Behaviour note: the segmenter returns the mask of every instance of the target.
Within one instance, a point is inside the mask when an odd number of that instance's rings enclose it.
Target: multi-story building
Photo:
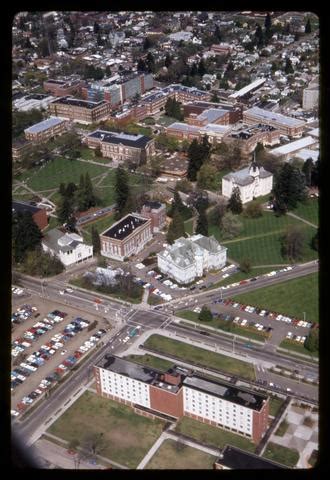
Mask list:
[[[99,395],[126,404],[143,414],[158,415],[166,415],[176,419],[187,416],[198,421],[236,433],[246,437],[258,444],[268,428],[269,402],[269,397],[245,388],[236,386],[221,380],[210,380],[186,369],[174,366],[166,372],[144,366],[107,353],[94,367],[94,373],[96,381],[96,389]]]
[[[54,96],[43,94],[31,94],[19,98],[13,101],[13,106],[16,110],[21,111],[29,111],[35,109],[41,110],[42,109],[47,109],[51,103],[55,100]]]
[[[62,97],[57,99],[49,104],[49,109],[51,114],[60,117],[76,122],[86,124],[98,122],[102,120],[106,120],[109,116],[110,112],[110,103],[103,101],[95,102],[82,100],[71,97]]]
[[[221,118],[221,123],[223,125],[236,123],[242,119],[242,106],[236,105],[232,105],[228,103],[222,102],[218,103],[206,102],[199,101],[197,102],[191,102],[183,106],[183,111],[185,122],[190,123],[188,119],[192,117],[192,114],[200,115],[204,112],[209,109],[219,109],[219,110],[227,113],[226,115],[224,112]]]
[[[21,160],[23,156],[31,150],[32,144],[32,143],[28,141],[24,138],[20,138],[18,139],[14,139],[12,143],[12,159],[15,161]]]
[[[50,118],[33,125],[30,127],[24,130],[24,132],[26,139],[31,141],[34,143],[38,143],[46,141],[58,135],[60,135],[66,132],[68,127],[68,122],[63,119],[55,117],[50,117]]]
[[[145,163],[147,159],[155,153],[155,146],[154,139],[140,134],[130,134],[122,132],[121,133],[110,131],[96,130],[82,139],[83,143],[85,143],[91,148],[95,148],[99,147],[103,156],[118,161],[132,161],[139,165]]]
[[[233,126],[231,130],[226,132],[222,140],[225,144],[238,146],[243,156],[251,153],[256,147],[258,143],[265,145],[274,145],[280,143],[280,130],[271,125],[258,123],[260,124],[250,125],[239,122],[237,125]]]
[[[186,238],[181,237],[172,244],[157,254],[157,261],[159,270],[172,278],[177,282],[181,284],[187,284],[192,282],[198,277],[202,277],[204,273],[211,269],[220,269],[226,264],[227,252],[227,248],[220,245],[216,239],[212,236],[208,237],[199,234]]]
[[[252,200],[257,197],[269,194],[271,192],[273,185],[273,174],[267,171],[262,167],[260,167],[253,161],[250,166],[234,172],[229,173],[222,178],[222,195],[227,198],[230,198],[235,187],[239,188],[241,200],[243,204]]]
[[[77,234],[73,233],[65,233],[56,228],[49,231],[42,239],[42,247],[45,252],[49,252],[59,258],[65,267],[78,263],[93,257],[93,246],[89,245],[83,243],[83,238]]]
[[[80,93],[81,89],[85,83],[79,79],[73,80],[61,80],[49,79],[43,83],[43,87],[46,92],[50,93],[55,96],[58,97],[73,95]]]
[[[200,126],[192,125],[180,122],[175,122],[169,125],[166,129],[166,134],[177,138],[180,140],[186,140],[191,141],[194,139],[200,140],[203,136],[207,136],[210,143],[216,143],[220,142],[225,134],[229,131],[231,127],[227,126],[209,123],[204,126]]]
[[[12,201],[12,212],[14,213],[23,212],[27,212],[31,213],[33,219],[36,224],[41,231],[48,226],[48,218],[46,210],[30,203],[22,201]]]
[[[257,107],[253,107],[243,112],[243,121],[250,125],[259,124],[259,123],[273,126],[274,127],[279,130],[282,135],[286,135],[292,137],[301,137],[306,123],[305,121],[294,118],[270,111]]]
[[[294,141],[273,149],[269,151],[273,155],[280,157],[284,160],[288,160],[294,157],[302,151],[302,150],[314,148],[318,148],[319,144],[318,139],[311,136],[305,136],[298,140]],[[318,152],[314,152],[315,155],[318,155]]]
[[[218,44],[213,44],[210,49],[213,55],[226,55],[232,52],[232,47],[230,44],[226,43],[220,43]]]
[[[146,201],[143,206],[140,213],[142,217],[151,219],[151,224],[152,232],[159,232],[164,226],[166,222],[166,208],[165,204],[163,204],[157,201]]]
[[[121,261],[130,256],[138,253],[143,249],[147,242],[152,239],[152,222],[151,218],[145,218],[135,213],[127,215],[100,234],[101,248],[101,254],[107,257],[116,259]]]
[[[230,470],[234,469],[253,470],[277,469],[281,469],[285,468],[284,466],[260,456],[240,449],[236,447],[230,445],[226,445],[221,452],[220,456],[216,461],[214,465],[214,469]]]

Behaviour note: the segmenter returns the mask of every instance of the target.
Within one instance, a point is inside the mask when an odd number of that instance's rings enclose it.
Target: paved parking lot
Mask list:
[[[106,327],[105,322],[99,316],[81,312],[76,308],[72,308],[66,305],[43,299],[37,296],[31,296],[22,302],[22,298],[13,298],[13,311],[20,305],[26,303],[37,307],[38,318],[32,317],[21,324],[15,326],[12,332],[12,339],[14,340],[22,335],[24,331],[32,327],[36,322],[41,321],[46,317],[48,313],[56,309],[62,312],[66,312],[67,315],[62,322],[53,324],[53,329],[48,331],[35,340],[28,342],[32,345],[25,349],[23,353],[28,356],[37,351],[41,346],[49,341],[55,334],[63,331],[65,327],[70,321],[79,316],[82,318],[91,321],[98,320],[98,324],[91,332],[86,329],[78,333],[64,344],[63,348],[59,348],[52,357],[48,360],[34,372],[21,384],[16,387],[11,393],[12,408],[14,409],[19,401],[26,395],[33,391],[48,374],[54,371],[57,366],[66,358],[71,354],[98,329]],[[66,349],[65,355],[60,354]],[[12,358],[12,366],[15,359],[16,358]]]

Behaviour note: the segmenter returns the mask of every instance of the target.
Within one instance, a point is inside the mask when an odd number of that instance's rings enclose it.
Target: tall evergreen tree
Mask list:
[[[154,73],[155,71],[155,61],[154,57],[151,52],[148,52],[146,59],[146,63],[147,67],[149,73]]]
[[[195,62],[193,62],[190,70],[190,76],[194,76],[198,74],[198,68]]]
[[[130,192],[128,178],[126,171],[121,167],[116,168],[115,183],[114,189],[115,193],[116,211],[117,209],[116,217],[120,219],[125,209],[126,202]]]
[[[176,189],[175,188],[174,195],[172,205],[169,214],[169,216],[173,216],[176,209],[183,217],[186,206],[185,207],[181,199],[181,197],[178,190]]]
[[[262,29],[260,25],[258,24],[256,28],[255,35],[256,43],[257,41],[257,46],[260,47],[264,46],[264,37]]]
[[[271,26],[271,17],[269,13],[268,12],[265,18],[265,22],[264,24],[266,32],[268,30],[270,30]]]
[[[100,30],[100,26],[95,20],[93,27],[94,34],[98,34]]]
[[[77,187],[75,183],[71,182],[69,182],[66,187],[65,193],[64,195],[69,198],[73,199],[74,195],[74,194],[77,190]]]
[[[96,196],[95,196],[92,183],[88,172],[86,172],[85,177],[85,186],[84,191],[85,189],[85,202],[87,209],[96,206],[97,202]]]
[[[66,191],[65,184],[62,182],[59,187],[59,191],[60,195],[64,196]]]
[[[234,187],[232,193],[232,194],[228,202],[228,209],[234,214],[238,214],[242,213],[243,209],[242,201],[241,200],[240,191],[238,187]]]
[[[175,209],[173,216],[172,221],[168,229],[167,236],[167,240],[169,244],[173,244],[175,240],[179,238],[180,237],[185,236],[185,232],[183,219],[180,213],[176,210]]]
[[[294,71],[292,63],[289,57],[287,57],[286,60],[284,70],[286,75],[294,73]]]
[[[320,168],[320,162],[319,157],[318,159],[313,166],[311,176],[311,185],[317,187],[319,186]]]
[[[165,67],[169,68],[169,67],[172,63],[172,59],[169,53],[167,53],[165,58],[164,65]]]
[[[307,187],[309,187],[311,186],[312,178],[313,160],[310,158],[308,158],[304,163],[302,167],[302,172],[304,173],[305,177],[305,182]]]
[[[68,223],[71,218],[73,214],[73,203],[71,198],[64,196],[60,201],[57,208],[56,212],[58,219],[59,224],[62,225],[65,223]]]
[[[92,236],[93,254],[99,254],[101,250],[101,246],[100,237],[98,231],[95,226],[92,226],[91,234]]]
[[[214,33],[214,35],[219,43],[220,42],[222,41],[222,35],[220,30],[219,25],[216,25]]]
[[[197,178],[197,174],[207,157],[209,152],[209,146],[204,138],[201,145],[195,138],[191,143],[188,149],[188,160],[189,160],[187,173],[188,179],[195,182]]]
[[[145,62],[141,57],[138,61],[137,66],[137,70],[141,72],[145,72],[147,71],[147,67]]]
[[[306,197],[305,175],[298,168],[293,166],[289,163],[285,163],[281,168],[278,174],[276,175],[273,189],[274,199],[274,209],[279,213],[285,213],[289,209],[295,208],[298,201],[303,201]]]
[[[204,236],[208,236],[209,235],[208,230],[208,221],[207,216],[205,210],[200,210],[197,222],[195,234],[200,234]]]
[[[206,73],[206,71],[205,63],[202,57],[201,59],[198,66],[198,73],[201,77],[202,76]]]
[[[26,212],[18,212],[14,213],[13,217],[12,226],[12,236],[13,248],[14,260],[18,262],[22,262],[25,257],[27,252],[40,248],[42,235],[38,227],[34,221],[30,212],[24,211]]]
[[[305,26],[305,34],[310,34],[312,31],[311,23],[309,17],[308,19]]]

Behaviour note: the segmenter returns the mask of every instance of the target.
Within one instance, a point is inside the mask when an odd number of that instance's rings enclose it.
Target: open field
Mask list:
[[[90,177],[92,178],[107,171],[107,167],[91,164],[77,160],[71,160],[63,158],[58,158],[40,167],[34,168],[19,176],[18,180],[22,181],[26,181],[28,186],[34,190],[37,191],[49,189],[58,189],[61,182],[65,183],[72,182],[78,183],[81,174],[89,173]]]
[[[114,190],[115,178],[115,169],[108,169],[108,173],[102,180],[96,189],[97,193],[102,200],[102,205],[107,206],[112,205],[115,201],[115,194]],[[134,199],[134,196],[147,190],[150,188],[151,182],[149,178],[142,175],[132,174],[128,174],[129,182],[131,193]],[[100,166],[99,168],[104,168]]]
[[[95,221],[82,226],[81,228],[83,233],[84,239],[88,244],[92,241],[92,237],[91,233],[93,226],[97,229],[99,234],[100,234],[106,229],[112,225],[115,221],[114,215],[109,215],[105,217],[103,217]]]
[[[164,441],[160,447],[146,466],[145,469],[212,469],[215,461],[216,457],[191,447],[170,439]]]
[[[243,361],[239,360],[201,348],[192,346],[183,342],[170,339],[156,334],[150,336],[144,344],[147,347],[153,348],[165,354],[170,354],[175,355],[186,361],[192,361],[206,366],[207,367],[211,367],[230,374],[241,376],[248,379],[255,379],[255,375],[253,366]]]
[[[174,362],[169,361],[165,359],[160,358],[153,355],[146,354],[144,355],[129,355],[125,357],[124,358],[131,361],[147,366],[157,369],[166,371],[174,365]]]
[[[187,417],[183,417],[176,425],[175,430],[176,431],[197,440],[217,447],[221,449],[227,444],[252,452],[254,452],[256,447],[249,439],[220,428],[208,425]]]
[[[157,419],[153,420],[135,414],[131,408],[108,399],[102,398],[90,392],[86,391],[47,431],[65,440],[79,439],[82,445],[86,435],[103,434],[103,438],[101,455],[131,468],[135,468],[159,436],[163,427],[163,422]]]
[[[266,446],[265,452],[262,456],[271,460],[290,467],[294,467],[299,459],[299,455],[298,451],[294,449],[290,449],[286,447],[271,442]]]
[[[317,225],[319,224],[319,203],[318,199],[313,199],[309,198],[305,203],[299,203],[296,209],[292,210],[292,213],[308,221]]]
[[[307,321],[319,322],[318,295],[318,274],[314,273],[300,278],[289,280],[280,284],[258,289],[257,291],[233,296],[234,299],[243,304],[248,304],[271,310],[297,318],[303,319],[303,312],[305,312]]]

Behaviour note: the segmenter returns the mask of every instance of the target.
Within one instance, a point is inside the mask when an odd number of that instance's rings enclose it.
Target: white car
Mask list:
[[[64,293],[64,290],[60,290],[59,293],[59,294],[64,295],[65,291]]]
[[[11,416],[15,416],[15,417],[19,415],[19,414],[20,413],[15,410],[11,410]]]
[[[73,293],[73,289],[69,288],[66,288],[65,292],[66,291],[68,293]]]

